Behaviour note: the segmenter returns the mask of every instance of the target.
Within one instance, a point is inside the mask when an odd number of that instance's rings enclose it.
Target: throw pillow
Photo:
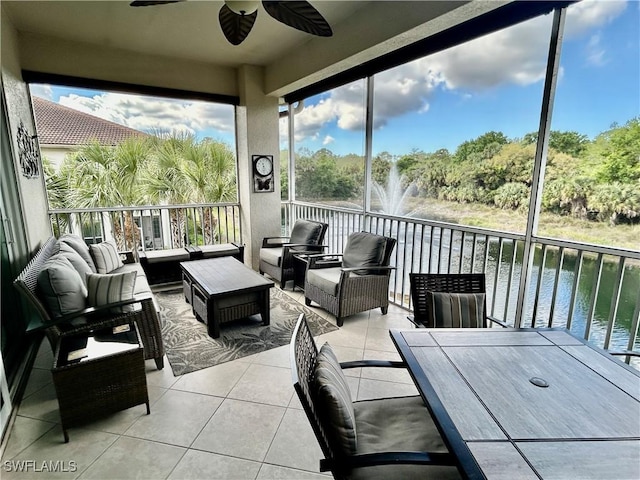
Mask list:
[[[58,246],[59,250],[58,255],[67,258],[79,274],[86,286],[86,275],[89,273],[93,273],[93,271],[87,263],[74,248],[67,243],[58,241]]]
[[[319,240],[323,227],[321,224],[304,220],[297,220],[295,223],[289,238],[289,243],[294,244],[312,244],[316,245],[319,244]],[[308,247],[294,247],[294,249],[304,250]]]
[[[82,310],[86,307],[87,290],[84,283],[79,274],[72,265],[68,259],[58,254],[53,256],[45,262],[41,271],[38,276],[38,287],[52,316],[57,317],[65,315]]]
[[[357,445],[355,415],[350,390],[344,374],[334,353],[329,344],[325,343],[318,353],[317,362],[314,373],[314,382],[318,399],[318,404],[321,408],[321,414],[325,416],[332,428],[331,434],[337,446],[345,456],[355,454]]]
[[[89,248],[82,238],[76,235],[68,234],[60,236],[59,241],[67,244],[73,248],[86,262],[94,273],[97,271],[92,257]]]
[[[484,313],[485,293],[457,293],[435,292],[427,292],[428,316],[428,321],[430,326],[456,328],[482,328],[486,326],[486,322]]]
[[[87,302],[88,306],[100,306],[133,298],[137,273],[134,271],[116,274],[87,274],[87,290],[88,288]],[[110,309],[112,313],[124,313],[134,311],[136,305],[127,305]]]
[[[122,266],[123,266],[115,241],[111,240],[108,240],[96,245],[90,245],[90,250],[95,262],[97,273],[102,274],[106,274]]]
[[[358,232],[350,235],[344,250],[343,259],[343,266],[347,268],[367,266],[379,266],[383,264],[386,242],[385,237],[365,232]],[[378,272],[374,271],[361,270],[354,272],[358,274],[374,274]]]

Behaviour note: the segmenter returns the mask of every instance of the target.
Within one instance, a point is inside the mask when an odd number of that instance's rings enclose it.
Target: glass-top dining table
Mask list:
[[[605,352],[592,346],[563,329],[431,329],[391,330],[390,334],[451,452],[455,454],[461,475],[471,479],[640,479],[640,372]]]

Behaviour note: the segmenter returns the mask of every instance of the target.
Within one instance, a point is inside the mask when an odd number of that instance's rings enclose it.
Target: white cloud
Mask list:
[[[75,94],[60,97],[59,103],[68,107],[139,130],[151,133],[160,132],[184,132],[192,134],[210,129],[226,132],[234,131],[233,108],[226,105],[197,101],[188,101],[142,96],[129,95],[117,93],[105,93],[91,97],[86,97]]]
[[[334,142],[335,142],[335,138],[327,134],[323,140],[322,144],[326,146]]]
[[[53,93],[51,85],[41,84],[34,84],[30,86],[30,91],[32,95],[49,100],[53,100]]]
[[[592,36],[587,44],[586,51],[587,54],[586,57],[587,64],[595,66],[602,66],[607,62],[605,58],[605,49],[601,45],[601,36],[599,33]]]
[[[572,5],[567,11],[567,16],[565,28],[565,37],[572,38],[581,36],[595,28],[601,27],[608,24],[622,13],[626,9],[627,1],[607,0],[583,0]]]
[[[544,80],[552,16],[546,15],[485,36],[468,43],[426,57],[381,73],[375,76],[374,117],[374,128],[380,128],[386,125],[390,119],[411,112],[423,113],[429,111],[429,102],[438,89],[447,89],[459,93],[462,99],[468,99],[476,93],[492,89],[504,85],[516,85],[525,86]],[[295,117],[296,141],[316,134],[326,123],[335,122],[340,129],[355,130],[364,128],[364,81],[358,81],[353,84],[335,89],[317,105],[307,106],[304,111]],[[627,1],[582,0],[568,8],[565,29],[565,38],[569,39],[591,34],[586,59],[593,65],[602,65],[606,60],[606,53],[601,44],[601,34],[595,30],[609,23],[625,10]]]

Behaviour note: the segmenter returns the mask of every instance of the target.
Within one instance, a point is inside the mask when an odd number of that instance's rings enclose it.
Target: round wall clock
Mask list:
[[[255,192],[274,192],[273,163],[273,156],[269,155],[252,155],[254,193]]]
[[[256,172],[262,176],[266,176],[272,173],[273,169],[273,162],[271,157],[265,156],[260,156],[256,159],[255,168]]]

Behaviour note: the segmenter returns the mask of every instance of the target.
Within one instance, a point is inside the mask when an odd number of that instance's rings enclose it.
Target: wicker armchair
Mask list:
[[[54,351],[57,344],[62,336],[71,335],[90,330],[105,328],[131,322],[136,322],[143,343],[145,359],[154,359],[158,369],[162,369],[164,365],[164,349],[159,318],[152,294],[139,294],[132,299],[95,307],[89,307],[74,313],[52,318],[49,312],[38,295],[38,276],[45,263],[56,251],[56,239],[52,236],[38,251],[14,282],[15,286],[38,314],[38,319],[31,322],[27,327],[27,332],[44,331]],[[127,305],[136,305],[136,310],[124,313],[113,313],[113,309]]]
[[[486,315],[485,282],[485,274],[441,274],[409,273],[410,285],[414,314],[409,320],[419,327],[475,327],[486,328],[489,321],[507,328],[507,324]]]
[[[294,387],[325,457],[320,460],[320,471],[331,471],[335,479],[436,478],[441,479],[460,478],[452,456],[448,451],[431,417],[420,396],[383,398],[354,402],[341,369],[365,367],[407,367],[403,362],[374,360],[339,363],[327,343],[318,351],[303,313],[298,319],[290,344],[291,371]]]
[[[336,316],[338,326],[342,326],[344,317],[375,308],[380,307],[383,314],[387,314],[389,302],[389,285],[390,273],[395,267],[389,267],[390,257],[396,243],[395,239],[365,232],[350,234],[343,254],[333,255],[310,255],[305,281],[305,302],[308,307],[313,300],[324,309]]]
[[[325,247],[321,245],[324,239],[328,224],[309,220],[297,219],[289,237],[265,237],[259,253],[259,270],[261,274],[267,273],[271,277],[280,282],[281,288],[285,288],[286,282],[294,279],[294,269],[293,254],[320,253]]]

